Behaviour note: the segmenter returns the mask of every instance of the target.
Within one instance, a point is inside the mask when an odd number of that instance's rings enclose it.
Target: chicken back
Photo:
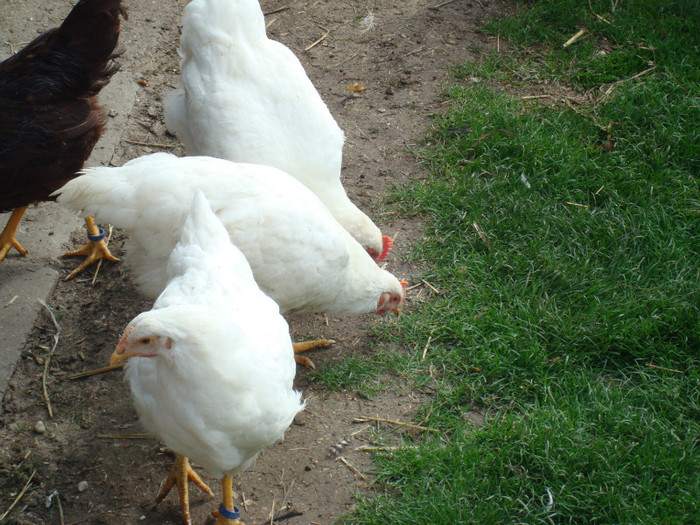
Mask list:
[[[0,190],[0,212],[50,198],[50,194],[74,177],[89,156],[103,129],[105,116],[95,97],[119,68],[112,61],[119,36],[120,18],[126,15],[120,0],[80,0],[60,26],[44,33],[20,51],[0,64]]]

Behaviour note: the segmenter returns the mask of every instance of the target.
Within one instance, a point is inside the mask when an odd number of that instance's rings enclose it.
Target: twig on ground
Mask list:
[[[432,339],[432,335],[430,335],[423,350],[421,360],[425,360],[427,353],[429,347]]]
[[[371,428],[371,425],[367,425],[367,426],[361,428],[351,433],[351,437],[353,437],[358,434],[367,430]]]
[[[61,525],[65,525],[65,521],[63,509],[62,507],[60,493],[56,492],[56,499],[58,507],[59,515],[59,524]]]
[[[423,279],[421,279],[422,284],[431,289],[435,294],[439,295],[440,293],[440,291],[430,283]]]
[[[345,465],[353,472],[359,476],[364,480],[367,480],[366,476],[355,467],[346,459],[342,456],[340,456],[335,460],[341,462]]]
[[[365,416],[361,416],[354,419],[353,423],[364,423],[370,421],[382,422],[414,429],[423,431],[438,432],[438,430],[422,426],[391,420],[380,418]]]
[[[95,273],[91,282],[91,285],[95,285],[96,279],[99,273],[102,263],[104,259],[100,259],[98,262],[95,272]],[[109,242],[110,242],[113,231],[113,226],[109,224],[108,229],[108,235],[105,241],[105,246],[108,246]]]
[[[452,3],[457,0],[448,0],[434,6],[429,6],[428,9],[435,10],[439,9],[442,7]],[[480,4],[482,3],[480,2],[479,2]],[[482,7],[483,9],[483,4]]]
[[[593,15],[602,21],[608,24],[610,24],[610,22],[602,16],[594,12],[591,1],[592,0],[588,0],[590,10]]]
[[[5,303],[4,307],[8,307],[12,305],[16,300],[19,296],[18,295],[14,295],[7,303]]]
[[[96,437],[100,439],[153,439],[153,436],[145,433],[127,433],[125,434],[98,434]]]
[[[587,29],[584,28],[580,30],[562,45],[562,47],[567,47],[575,42],[587,33]]]
[[[304,51],[308,51],[324,40],[330,34],[331,30],[327,30],[324,34],[324,35],[314,42],[305,48]]]
[[[682,85],[678,79],[669,71],[665,71],[665,73],[669,75],[678,85],[685,93],[688,93],[688,89]]]
[[[139,141],[129,140],[124,140],[124,142],[131,144],[142,146],[150,147],[163,148],[174,148],[178,145],[176,144],[151,143]]]
[[[532,95],[522,96],[521,99],[523,100],[540,99],[544,98],[548,98],[552,97],[552,95],[546,94],[542,95]]]
[[[572,102],[572,99],[568,97],[563,97],[563,99],[572,111],[573,111],[584,118],[589,119],[593,121],[594,125],[604,132],[608,132],[608,127],[601,125],[595,116],[591,114],[591,115],[586,114],[575,107]]]
[[[403,57],[406,57],[422,51],[425,47],[424,45],[421,46],[403,55]]]
[[[12,42],[6,41],[5,40],[5,44],[9,45],[11,50],[11,54],[13,55],[16,54],[15,46],[23,46],[31,42],[27,41],[29,42],[22,42],[14,44]]]
[[[357,451],[393,451],[405,449],[417,449],[417,446],[410,446],[406,445],[402,446],[377,446],[363,445],[354,449]]]
[[[359,51],[348,57],[347,57],[338,62],[334,64],[334,67],[336,67],[356,57],[359,53]]]
[[[626,82],[637,79],[644,75],[648,74],[649,72],[653,71],[658,67],[654,64],[653,66],[634,75],[628,78],[619,80],[612,83],[609,86],[603,93],[603,94],[600,98],[596,103],[596,104],[603,101],[607,99],[616,87]]]
[[[630,77],[625,79],[619,80],[613,83],[613,85],[618,85],[625,82],[636,79],[653,71],[657,68],[657,65],[653,65],[653,66],[634,75]]]
[[[295,517],[302,516],[304,512],[297,511],[293,509],[287,509],[284,511],[280,511],[277,515],[273,517],[271,523],[279,522],[283,521],[288,520]]]
[[[492,251],[492,248],[484,232],[480,226],[476,221],[473,221],[473,226],[482,241],[486,246],[489,251]]]
[[[566,204],[569,205],[583,208],[587,208],[590,206],[582,204],[568,201],[565,201]]]
[[[290,8],[290,5],[289,5],[278,8],[262,13],[266,16],[278,13],[286,10]]]
[[[89,370],[84,372],[78,373],[72,375],[67,377],[68,380],[73,380],[91,376],[123,368],[126,364],[126,362],[122,362],[115,365],[111,365],[97,369]]]
[[[9,514],[12,510],[22,498],[29,488],[32,480],[36,473],[35,469],[31,474],[29,478],[22,489],[18,494],[10,506],[0,517],[0,522],[2,522]]]
[[[664,367],[652,364],[653,363],[647,363],[647,366],[656,369],[673,372],[681,374],[684,374],[685,372],[678,370]]]
[[[60,327],[51,309],[43,300],[39,299],[39,303],[43,305],[48,312],[56,329],[53,337],[54,343],[48,352],[44,362],[44,367],[42,375],[42,384],[43,394],[50,419],[53,418],[53,412],[50,401],[46,384],[46,381],[49,367],[53,353],[59,342],[60,336]]]

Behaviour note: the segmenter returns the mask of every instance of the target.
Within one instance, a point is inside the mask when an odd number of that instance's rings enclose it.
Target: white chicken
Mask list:
[[[94,214],[97,219],[127,230],[133,249],[129,250],[125,261],[133,267],[137,282],[145,293],[155,298],[164,288],[167,281],[165,269],[189,210],[187,205],[198,188],[205,194],[213,210],[227,229],[231,240],[246,256],[260,288],[278,304],[282,312],[324,312],[355,315],[371,312],[399,311],[405,298],[405,283],[375,264],[367,253],[332,216],[320,200],[305,186],[284,172],[269,166],[235,163],[212,157],[178,157],[164,152],[136,158],[121,167],[97,167],[87,169],[57,192],[59,203],[83,214]]]
[[[382,236],[378,227],[350,201],[341,183],[341,170],[344,135],[294,54],[281,43],[267,38],[263,13],[257,0],[193,0],[184,9],[180,47],[182,77],[178,89],[165,99],[166,124],[183,142],[189,155],[207,155],[239,162],[262,164],[276,167],[292,175],[313,191],[328,208],[336,219],[368,252],[377,263],[385,258],[393,244],[390,237]]]
[[[231,476],[250,467],[262,449],[281,439],[295,416],[304,406],[293,386],[295,366],[288,327],[276,304],[259,289],[244,255],[230,243],[226,229],[212,212],[204,196],[197,191],[177,245],[173,251],[167,269],[168,284],[150,311],[142,313],[129,323],[109,363],[127,360],[126,375],[140,419],[146,430],[159,438],[179,456],[164,489],[166,494],[178,469],[183,469],[196,477],[184,456],[191,458],[213,476],[222,479],[223,501],[217,514],[217,525],[240,523],[233,502]],[[191,523],[188,505],[182,508],[186,523]]]

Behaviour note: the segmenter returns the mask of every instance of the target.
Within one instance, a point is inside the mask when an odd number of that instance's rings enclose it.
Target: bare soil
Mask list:
[[[151,304],[138,292],[123,264],[103,264],[93,285],[93,269],[71,282],[60,282],[50,301],[61,332],[46,375],[53,415],[49,417],[42,389],[43,366],[57,330],[48,315],[36,326],[25,347],[0,408],[0,516],[12,503],[32,472],[32,484],[4,522],[20,524],[181,524],[177,499],[173,493],[154,510],[151,503],[172,462],[172,456],[154,439],[103,436],[142,433],[120,372],[71,381],[71,374],[105,366],[125,324]],[[421,230],[418,221],[389,210],[382,202],[392,187],[427,175],[410,150],[429,128],[431,114],[440,112],[448,66],[472,59],[495,42],[477,31],[479,21],[505,7],[493,1],[344,0],[262,0],[270,35],[298,54],[309,75],[346,134],[343,178],[350,197],[371,215],[396,242],[386,268],[409,281],[423,270],[404,259]],[[373,458],[361,446],[390,441],[400,432],[385,424],[353,423],[361,415],[408,421],[429,393],[416,391],[398,380],[387,381],[380,392],[367,399],[353,390],[332,392],[313,381],[314,370],[299,370],[296,383],[309,404],[286,434],[286,440],[264,451],[253,470],[240,477],[237,496],[246,500],[242,520],[249,524],[284,522],[291,524],[329,524],[352,508],[354,492],[373,489]],[[139,85],[138,99],[111,164],[119,165],[140,155],[161,150],[184,154],[176,139],[164,130],[162,96],[177,84],[179,21],[186,0],[139,2],[125,0],[130,15],[121,32],[122,67]],[[330,337],[339,341],[334,348],[311,354],[318,368],[353,355],[370,355],[375,343],[365,330],[373,323],[391,323],[392,319],[369,316],[343,319],[321,315],[291,317],[293,337]],[[3,55],[65,18],[73,1],[26,1],[2,3],[0,18],[0,46],[10,46]],[[213,523],[210,513],[219,503],[193,489],[191,499],[194,523]],[[410,316],[411,302],[426,299],[431,292],[417,287],[410,293],[405,312]],[[116,230],[110,243],[114,253],[123,255],[124,235]],[[66,274],[77,262],[52,259],[49,263]],[[356,94],[345,88],[355,82],[365,83],[367,90]],[[208,480],[217,495],[221,493],[217,480]],[[22,19],[23,29],[7,24]],[[75,243],[84,235],[76,232]]]

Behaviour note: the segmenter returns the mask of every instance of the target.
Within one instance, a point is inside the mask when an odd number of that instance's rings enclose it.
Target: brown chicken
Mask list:
[[[24,256],[26,252],[15,238],[17,227],[28,205],[36,201],[53,200],[49,195],[77,175],[102,133],[106,118],[103,109],[97,105],[97,96],[119,67],[113,62],[120,29],[120,16],[127,17],[120,0],[80,0],[60,26],[41,35],[16,54],[0,64],[0,212],[14,210],[0,237],[0,262],[13,246]],[[67,278],[72,277],[100,258],[116,261],[103,241],[104,232],[96,227],[92,218],[86,218],[89,243],[81,249],[63,255],[85,255],[86,259]]]

